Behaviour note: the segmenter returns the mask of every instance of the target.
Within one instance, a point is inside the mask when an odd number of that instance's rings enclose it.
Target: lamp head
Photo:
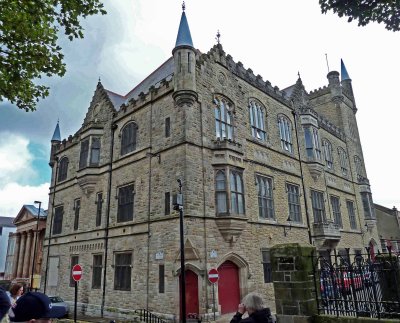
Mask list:
[[[34,201],[34,204],[41,204],[43,202],[39,201]]]

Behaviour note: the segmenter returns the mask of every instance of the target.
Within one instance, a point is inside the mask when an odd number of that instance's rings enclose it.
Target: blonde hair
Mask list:
[[[251,310],[256,311],[260,310],[264,308],[264,302],[262,298],[259,294],[253,292],[248,294],[243,298],[242,302],[245,306],[246,308]]]

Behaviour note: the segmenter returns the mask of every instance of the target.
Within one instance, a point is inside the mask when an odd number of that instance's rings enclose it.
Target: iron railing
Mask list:
[[[159,317],[156,315],[145,309],[136,309],[138,310],[134,310],[134,314],[138,315],[140,320],[147,323],[169,323],[170,321]]]
[[[375,256],[371,256],[370,249],[366,247],[366,254],[350,254],[347,247],[345,253],[339,254],[334,250],[328,250],[325,254],[318,256],[313,255],[313,273],[316,292],[316,297],[318,313],[331,315],[342,316],[370,317],[379,319],[388,318],[400,318],[400,267],[399,256],[391,253],[391,248],[388,248],[389,252],[384,254],[379,253]]]

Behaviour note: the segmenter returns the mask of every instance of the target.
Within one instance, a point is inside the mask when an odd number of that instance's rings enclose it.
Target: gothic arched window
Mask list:
[[[254,100],[251,100],[249,104],[249,110],[251,129],[252,136],[257,139],[265,141],[266,140],[265,121],[265,109],[261,104]]]
[[[326,165],[329,169],[333,169],[333,158],[332,149],[332,145],[329,140],[325,139],[323,141],[323,146],[325,158]]]
[[[124,127],[121,132],[121,155],[124,155],[133,151],[136,149],[137,133],[137,125],[133,122],[131,122],[124,126]]]
[[[68,167],[69,161],[67,157],[62,157],[59,163],[58,178],[57,177],[58,182],[66,180],[68,172]]]
[[[214,100],[215,106],[214,110],[215,114],[216,137],[222,139],[226,139],[233,140],[233,130],[232,119],[233,105],[224,98],[215,98]]]
[[[280,115],[279,117],[278,115],[278,124],[281,142],[282,149],[291,153],[293,152],[292,135],[292,126],[291,122],[288,117],[284,115]]]

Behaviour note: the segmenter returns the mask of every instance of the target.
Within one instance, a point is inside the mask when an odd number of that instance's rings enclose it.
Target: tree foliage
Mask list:
[[[19,108],[28,111],[36,111],[36,105],[40,98],[44,98],[49,95],[49,87],[37,83],[42,76],[63,76],[66,70],[61,47],[56,43],[61,30],[71,41],[75,38],[83,38],[83,29],[80,23],[80,19],[93,15],[106,13],[100,0],[0,0],[0,101],[8,100]]]
[[[386,29],[393,31],[400,31],[400,0],[319,0],[322,12],[326,13],[331,10],[339,15],[339,17],[348,16],[348,23],[354,20],[358,20],[358,26],[364,26],[371,22],[383,23]]]

